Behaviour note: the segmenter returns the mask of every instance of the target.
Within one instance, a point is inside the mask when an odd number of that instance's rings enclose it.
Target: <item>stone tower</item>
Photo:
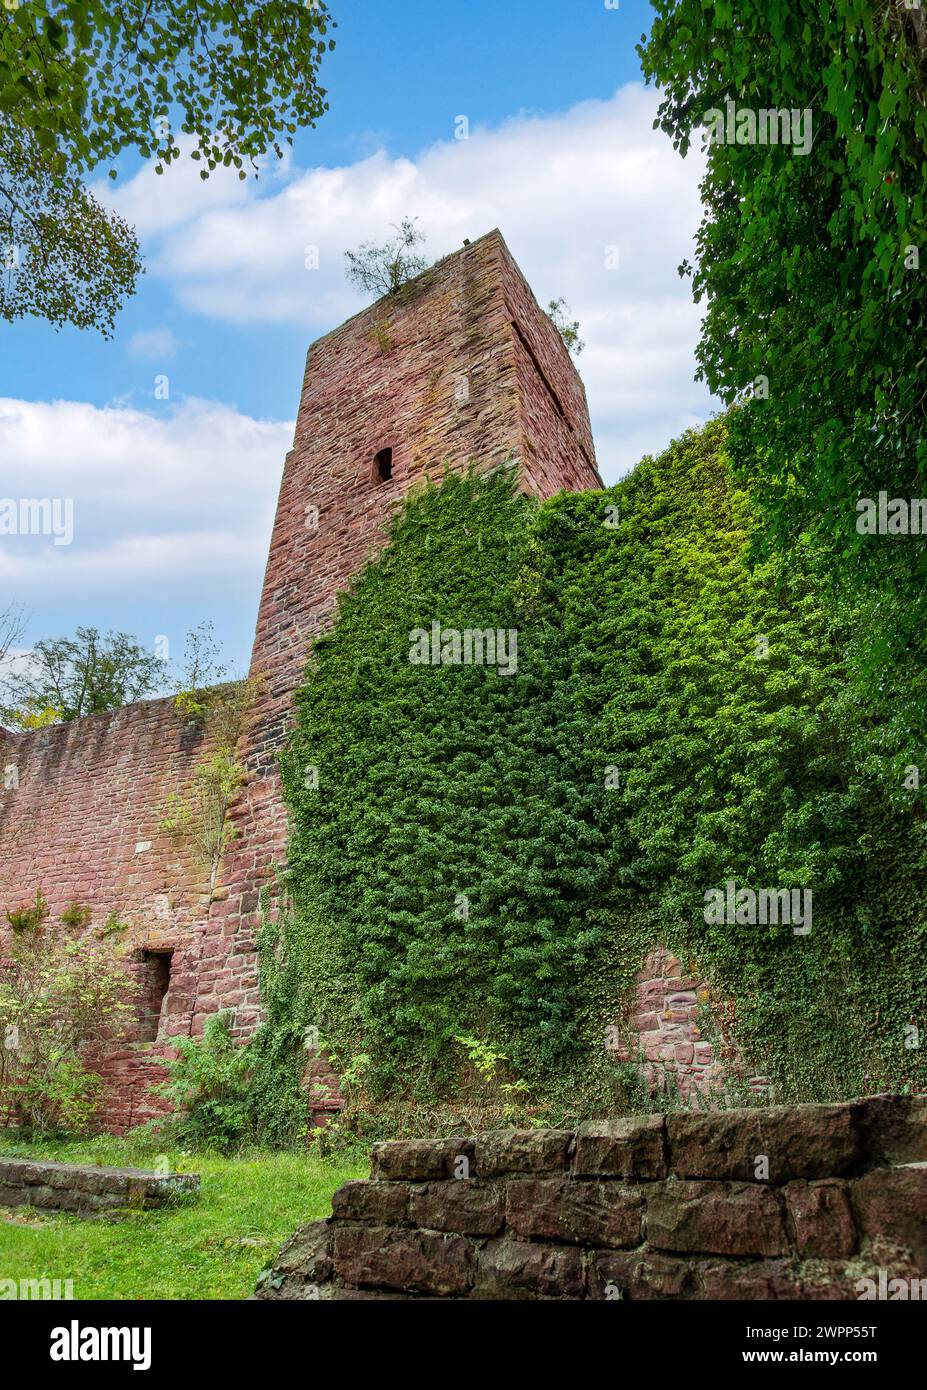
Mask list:
[[[217,1008],[235,1008],[237,1032],[249,1034],[260,1015],[254,946],[259,891],[285,856],[287,832],[276,753],[286,736],[294,691],[301,682],[311,639],[331,622],[338,593],[382,544],[390,512],[413,484],[446,466],[489,468],[515,455],[523,489],[544,498],[559,490],[600,489],[584,389],[557,330],[540,307],[497,230],[437,263],[395,296],[383,298],[309,348],[293,448],[286,459],[257,624],[251,671],[265,677],[254,724],[242,750],[249,782],[232,814],[238,826],[204,929],[192,1030]]]

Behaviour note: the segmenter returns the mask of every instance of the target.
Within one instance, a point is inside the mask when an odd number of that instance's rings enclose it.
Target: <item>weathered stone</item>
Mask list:
[[[327,1221],[315,1221],[302,1227],[285,1243],[274,1262],[274,1270],[285,1275],[302,1275],[305,1279],[319,1283],[329,1278],[332,1271],[329,1246],[331,1229]]]
[[[625,1253],[598,1252],[595,1257],[595,1272],[590,1278],[590,1297],[608,1300],[623,1298],[633,1301],[656,1299],[690,1299],[699,1296],[700,1286],[689,1261],[648,1250]]]
[[[862,1159],[861,1140],[850,1104],[745,1109],[718,1113],[678,1112],[666,1118],[671,1172],[681,1178],[755,1180],[757,1163],[763,1158],[768,1159],[768,1180],[776,1184],[798,1178],[840,1177],[858,1170]]]
[[[743,1264],[728,1261],[700,1262],[696,1272],[701,1298],[716,1301],[734,1301],[738,1300],[771,1301],[795,1299],[801,1297],[801,1284],[797,1266],[788,1259],[761,1260]]]
[[[689,1253],[713,1253],[731,1255],[782,1255],[788,1250],[779,1202],[773,1191],[754,1185],[672,1180],[648,1190],[645,1232],[648,1243],[659,1249]]]
[[[863,1099],[855,1103],[857,1122],[868,1164],[907,1164],[927,1161],[927,1096],[880,1095]]]
[[[846,1190],[846,1184],[838,1180],[826,1180],[818,1181],[796,1180],[786,1186],[784,1193],[787,1205],[787,1217],[793,1231],[795,1248],[800,1257],[849,1257],[856,1251],[857,1236]]]
[[[408,1229],[396,1230],[388,1227],[340,1226],[333,1229],[332,1244],[332,1261],[338,1278],[349,1284],[439,1295],[461,1295],[469,1288],[474,1264],[474,1251],[471,1242],[463,1236]]]
[[[461,1137],[442,1140],[409,1140],[374,1144],[372,1151],[371,1178],[377,1181],[393,1181],[404,1180],[416,1182],[453,1178],[463,1158],[468,1166],[470,1176],[474,1176],[474,1142],[472,1138]]]
[[[333,1269],[329,1255],[330,1227],[328,1221],[317,1221],[299,1228],[281,1249],[271,1270],[265,1272],[251,1298],[260,1300],[285,1301],[314,1301],[322,1298],[329,1287]]]
[[[667,1177],[665,1134],[665,1119],[663,1115],[592,1121],[581,1125],[577,1132],[571,1171],[578,1177],[603,1175],[658,1180]]]
[[[478,1254],[478,1269],[473,1292],[474,1297],[498,1299],[579,1299],[585,1295],[585,1279],[582,1253],[576,1247],[548,1245],[505,1239],[489,1240]]]
[[[639,1192],[614,1182],[581,1181],[565,1179],[510,1180],[506,1194],[506,1221],[519,1236],[618,1248],[637,1246],[640,1242],[644,1202]]]
[[[529,1175],[550,1173],[562,1171],[568,1167],[573,1134],[569,1131],[546,1129],[531,1130],[506,1130],[477,1135],[474,1176],[485,1178],[510,1173]]]
[[[927,1273],[927,1164],[872,1170],[852,1185],[851,1198],[861,1234],[870,1239],[878,1237],[911,1254],[916,1263]]]
[[[401,1182],[351,1181],[345,1183],[333,1193],[332,1204],[333,1215],[335,1219],[385,1224],[402,1224],[408,1218],[409,1186]]]
[[[95,1211],[122,1206],[148,1207],[161,1205],[181,1194],[195,1194],[199,1188],[199,1176],[194,1174],[157,1174],[137,1169],[120,1169],[90,1165],[71,1165],[52,1162],[3,1159],[0,1175],[0,1205],[28,1204],[43,1208],[76,1211]],[[11,1194],[23,1194],[14,1201]]]
[[[473,1180],[460,1180],[413,1187],[409,1207],[409,1218],[419,1227],[441,1231],[457,1232],[467,1235],[494,1235],[500,1231],[504,1223],[502,1191],[494,1184],[482,1184]]]

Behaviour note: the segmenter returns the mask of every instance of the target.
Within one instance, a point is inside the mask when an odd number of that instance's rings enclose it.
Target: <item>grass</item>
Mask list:
[[[283,1241],[302,1223],[330,1215],[331,1194],[344,1180],[368,1176],[359,1159],[255,1152],[232,1158],[177,1152],[168,1154],[172,1171],[192,1171],[201,1174],[200,1198],[157,1210],[81,1218],[70,1214],[0,1207],[0,1279],[72,1279],[75,1300],[120,1299],[243,1299],[252,1292],[259,1272],[269,1265]],[[89,1140],[49,1140],[24,1142],[12,1132],[0,1130],[0,1155],[119,1166],[153,1167],[157,1149],[149,1143],[105,1136]]]

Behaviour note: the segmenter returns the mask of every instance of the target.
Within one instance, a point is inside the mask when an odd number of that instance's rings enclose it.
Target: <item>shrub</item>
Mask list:
[[[98,1045],[120,1038],[131,1016],[133,986],[111,954],[91,937],[72,942],[62,935],[51,933],[40,925],[14,934],[0,978],[0,1110],[9,1122],[43,1131],[85,1132],[95,1118],[102,1084],[87,1064]]]
[[[231,1034],[232,1012],[222,1011],[207,1019],[201,1039],[178,1037],[171,1040],[180,1055],[166,1062],[170,1079],[157,1088],[181,1113],[170,1125],[176,1141],[184,1146],[212,1149],[224,1154],[233,1152],[245,1137],[248,1123],[249,1083],[252,1065],[248,1048],[236,1043]]]

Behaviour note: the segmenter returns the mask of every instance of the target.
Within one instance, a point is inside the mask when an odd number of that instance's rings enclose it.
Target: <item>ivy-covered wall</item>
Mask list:
[[[409,497],[383,555],[366,568],[343,599],[334,631],[319,641],[298,700],[298,726],[284,759],[284,782],[295,825],[288,855],[293,912],[266,925],[262,946],[268,1025],[260,1045],[266,1125],[280,1128],[304,1066],[303,1034],[315,1027],[366,1106],[456,1096],[472,1076],[458,1037],[478,1040],[505,1054],[505,1073],[524,1082],[523,1103],[566,1118],[629,1102],[628,1075],[608,1046],[609,1029],[626,1017],[641,960],[658,942],[704,976],[735,1009],[728,1021],[749,1068],[772,1079],[778,1100],[828,1099],[926,1083],[920,1038],[925,1028],[924,828],[919,791],[905,784],[902,755],[861,701],[848,665],[857,614],[816,591],[800,546],[783,571],[745,561],[753,523],[749,498],[731,485],[725,461],[725,421],[685,436],[610,491],[560,495],[540,504],[518,494],[508,473],[448,478]],[[733,881],[735,889],[812,891],[810,932],[788,923],[706,922],[706,892]],[[501,633],[496,665],[466,664],[468,629]],[[419,659],[439,623],[449,664]]]

